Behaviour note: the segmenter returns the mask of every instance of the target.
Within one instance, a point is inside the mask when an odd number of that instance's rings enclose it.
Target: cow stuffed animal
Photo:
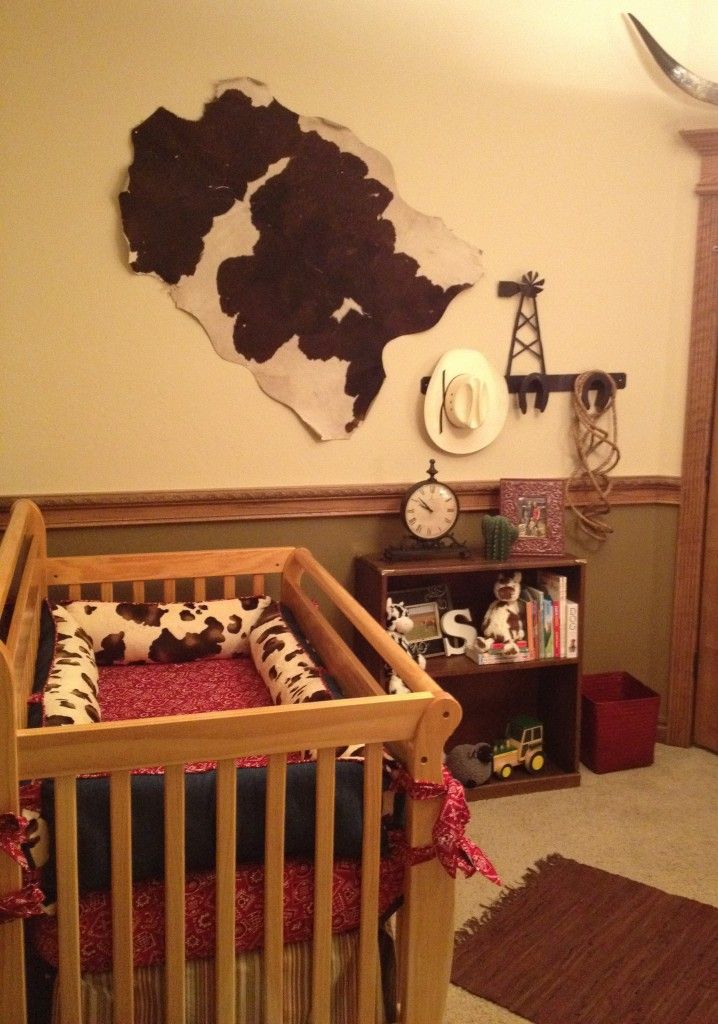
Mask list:
[[[398,646],[409,654],[412,659],[423,669],[426,665],[426,658],[406,640],[406,636],[410,633],[414,625],[413,620],[406,614],[406,605],[402,602],[395,602],[388,597],[386,607],[386,630]],[[387,682],[386,687],[388,693],[392,694],[407,693],[411,692],[401,679],[390,666],[386,665]]]
[[[476,640],[476,644],[483,653],[489,651],[495,643],[503,643],[503,653],[507,655],[518,652],[517,641],[525,640],[525,633],[521,618],[518,600],[520,595],[522,574],[519,572],[499,574],[493,589],[495,600],[490,603],[482,622],[481,633]]]

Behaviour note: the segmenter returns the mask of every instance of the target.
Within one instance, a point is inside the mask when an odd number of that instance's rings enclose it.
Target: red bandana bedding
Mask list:
[[[222,711],[270,706],[272,702],[265,683],[249,657],[243,656],[225,660],[208,660],[189,663],[151,664],[99,667],[99,695],[103,722],[198,713],[209,710]]]
[[[164,958],[164,885],[159,879],[133,885],[133,918],[134,966],[147,966],[162,963]],[[213,956],[215,945],[215,881],[213,872],[188,874],[186,882],[185,897],[186,953],[188,961]],[[99,972],[110,969],[112,959],[111,896],[106,892],[95,892],[80,899],[81,971]],[[260,948],[263,944],[263,900],[264,868],[256,864],[240,867],[236,874],[235,946],[238,953]],[[284,942],[290,943],[308,940],[312,937],[314,870],[310,862],[288,861],[285,866],[284,897]],[[355,861],[340,860],[334,865],[332,928],[334,935],[358,928],[360,905],[360,865]],[[402,893],[405,857],[400,844],[391,837],[391,855],[381,860],[379,909],[382,916],[397,905]],[[33,920],[33,944],[37,953],[54,968],[58,966],[58,940],[56,918],[44,916]]]
[[[227,711],[272,706],[272,699],[265,683],[249,656],[242,656],[227,660],[210,660],[176,664],[145,664],[99,667],[99,698],[103,721],[107,722],[179,715],[187,715],[210,711]],[[256,756],[237,759],[238,766],[266,766],[266,757]],[[187,772],[207,771],[215,767],[214,762],[196,762],[185,766]],[[160,768],[136,769],[135,774],[161,773]],[[301,761],[301,754],[289,755],[289,762]]]

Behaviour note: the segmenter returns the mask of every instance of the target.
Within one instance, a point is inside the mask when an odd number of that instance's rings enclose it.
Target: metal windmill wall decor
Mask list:
[[[528,408],[528,394],[535,393],[534,408],[541,412],[545,410],[550,392],[572,392],[579,374],[547,374],[538,310],[538,296],[543,290],[546,281],[535,271],[529,271],[518,281],[503,280],[498,282],[498,297],[520,297],[513,327],[506,371],[506,379],[509,392],[518,396],[518,403],[522,413],[526,413]],[[607,374],[602,371],[594,371],[586,377],[582,389],[581,399],[586,408],[590,408],[590,392],[596,391],[595,406],[599,411],[605,408],[615,388],[626,388],[626,373]],[[538,368],[526,374],[513,374],[514,363],[523,356],[529,357]]]

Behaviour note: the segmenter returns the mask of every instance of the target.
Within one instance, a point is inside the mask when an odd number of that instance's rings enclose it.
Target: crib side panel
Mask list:
[[[402,751],[415,778],[434,779],[440,777],[442,745],[458,720],[458,706],[392,643],[381,628],[311,556],[289,548],[48,559],[47,582],[69,588],[69,597],[80,597],[84,585],[100,585],[105,599],[113,599],[116,585],[130,584],[134,600],[145,600],[149,584],[160,581],[164,600],[172,599],[175,580],[193,580],[197,598],[205,594],[206,580],[220,578],[223,596],[232,596],[233,578],[251,576],[255,593],[266,578],[282,572],[281,594],[332,673],[342,680],[350,699],[338,702],[86,726],[21,731],[18,740],[18,763],[12,768],[13,776],[67,778],[89,772],[124,773],[134,768],[162,764],[180,772],[183,764],[205,760],[228,761],[258,752],[277,758],[309,745],[321,752],[353,744],[374,745],[372,757],[378,766],[381,745]],[[439,892],[450,908],[454,886],[434,861],[407,872],[405,965],[402,1021],[438,1024],[438,999],[426,993],[431,982],[411,967],[410,958],[431,948],[447,949],[453,921],[426,917]],[[387,697],[330,624],[324,612],[305,591],[302,576],[316,584],[330,605],[365,631],[387,662],[394,660],[413,692],[401,697]],[[375,999],[375,856],[367,849],[362,936],[365,968],[359,979],[360,1000],[366,1011]],[[439,809],[430,803],[409,810],[409,844],[419,846],[431,842],[431,827]],[[171,999],[183,1001],[184,944],[179,942],[167,966],[166,985]],[[276,909],[280,900],[281,871],[269,869],[266,902],[274,922],[269,955],[276,957]],[[332,813],[328,801],[333,785],[328,780],[318,787],[317,831],[328,835]],[[375,780],[365,791],[365,821],[376,818],[380,804]],[[275,783],[267,809],[267,835],[273,810],[282,804],[282,781]],[[318,1004],[327,1006],[321,994],[329,976],[318,969],[314,982]],[[218,967],[219,990],[226,991],[233,972],[226,963]],[[173,920],[179,929],[183,899],[175,882]],[[316,904],[324,929],[330,897],[318,895]],[[58,891],[71,892],[76,881],[59,872]],[[229,886],[227,862],[216,865],[223,889]],[[171,799],[166,824],[168,836],[175,833],[181,823],[172,819]],[[115,964],[118,977],[128,978],[128,964]],[[65,991],[74,991],[79,979],[64,979]],[[229,925],[224,921],[222,947],[228,949]],[[6,1019],[23,1022],[24,1008]],[[125,850],[117,852],[118,864],[127,860],[125,835]],[[322,885],[329,884],[330,873],[324,864]],[[418,1016],[409,1019],[404,1013],[415,1006]],[[375,842],[369,829],[367,843]]]
[[[59,832],[63,838],[64,861],[58,863],[58,902],[69,924],[64,930],[60,988],[62,1001],[74,1013],[79,995],[79,952],[75,913],[78,865],[69,854],[75,822],[67,810],[77,774],[108,770],[119,799],[117,819],[125,824],[112,833],[112,860],[120,866],[116,885],[125,903],[129,842],[126,802],[126,773],[132,751],[141,752],[141,763],[163,764],[176,785],[175,800],[170,793],[164,808],[170,895],[168,902],[166,988],[171,1007],[181,1006],[185,965],[183,929],[184,896],[178,872],[183,873],[176,836],[183,834],[182,766],[190,761],[211,760],[232,764],[235,757],[269,748],[272,769],[265,814],[265,834],[268,838],[265,878],[265,917],[269,930],[265,938],[265,955],[274,967],[281,962],[283,862],[277,824],[283,817],[287,754],[296,749],[299,737],[313,737],[319,751],[322,781],[317,788],[317,841],[326,843],[332,830],[334,782],[328,776],[336,747],[367,741],[369,760],[364,804],[366,825],[362,875],[361,955],[358,987],[363,1005],[368,1009],[376,1000],[376,956],[377,898],[381,803],[380,775],[382,746],[389,741],[408,742],[420,729],[421,716],[431,702],[426,694],[396,699],[350,700],[287,708],[275,707],[247,713],[244,720],[253,724],[249,732],[224,716],[202,715],[152,720],[22,731],[19,740],[19,766],[21,773],[54,777],[67,797],[65,805],[56,805]],[[320,873],[315,903],[318,948],[327,947],[318,934],[325,929],[331,901],[332,876],[325,857]],[[130,965],[117,959],[127,953],[120,942],[116,948],[114,970],[125,1000],[129,998],[126,982]],[[225,939],[223,960],[216,963],[217,977],[225,991],[234,952]],[[318,968],[314,984],[319,1005],[328,1006],[330,974]],[[230,886],[225,844],[218,844],[216,875],[225,892]],[[281,993],[274,984],[265,992],[271,1009],[268,1020],[281,1021]],[[217,823],[220,834],[226,837],[227,823]],[[117,912],[121,927],[124,911]],[[48,745],[43,752],[43,732]]]
[[[39,631],[40,607],[44,592],[45,529],[40,512],[32,502],[24,500],[16,503],[0,546],[0,814],[18,815],[19,810],[18,797],[19,769],[15,734],[19,725],[25,726],[26,702],[32,688]],[[24,1021],[26,1013],[23,927],[21,919],[0,922],[0,1023]],[[0,898],[20,889],[22,882],[20,866],[0,851]]]

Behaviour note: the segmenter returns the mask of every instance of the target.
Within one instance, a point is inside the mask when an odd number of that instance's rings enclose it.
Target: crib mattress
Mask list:
[[[98,698],[104,722],[129,720],[180,714],[192,714],[210,710],[221,711],[269,706],[273,701],[265,683],[248,654],[228,659],[208,659],[185,663],[149,664],[98,666],[99,686]]]

